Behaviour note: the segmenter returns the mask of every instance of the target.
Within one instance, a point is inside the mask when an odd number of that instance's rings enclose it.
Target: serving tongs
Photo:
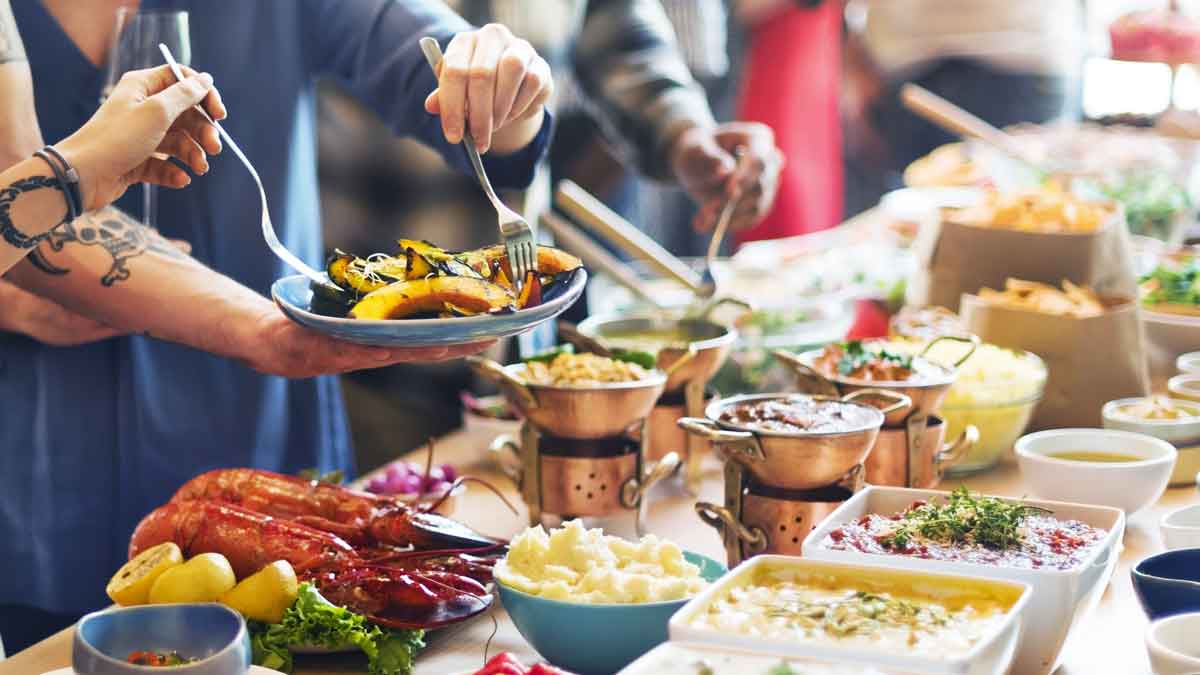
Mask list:
[[[219,123],[212,119],[199,104],[193,107],[209,123],[215,128],[220,137],[242,163],[251,175],[257,186],[261,202],[261,227],[265,241],[272,252],[293,269],[307,277],[315,284],[325,287],[340,294],[343,290],[331,282],[325,274],[314,269],[287,249],[276,235],[269,212],[268,202],[260,176],[252,164],[231,136]],[[165,44],[160,43],[159,48],[175,77],[180,81],[184,80],[185,76],[170,50]]]
[[[558,185],[555,196],[555,203],[576,222],[594,234],[604,239],[634,258],[643,261],[661,276],[675,281],[693,293],[699,301],[687,311],[687,316],[708,316],[716,305],[735,304],[751,312],[753,308],[749,303],[733,298],[714,298],[715,285],[709,284],[686,263],[681,260],[574,182],[569,180],[561,180]],[[621,267],[613,277],[622,285],[631,288],[640,297],[644,298],[649,295],[640,285],[644,283],[630,267],[608,256]],[[660,302],[649,300],[655,306],[661,308]],[[581,251],[568,245],[577,255]],[[553,216],[544,222],[555,222]],[[603,250],[593,244],[593,248]]]

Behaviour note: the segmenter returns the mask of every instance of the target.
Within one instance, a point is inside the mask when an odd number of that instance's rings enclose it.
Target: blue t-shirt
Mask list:
[[[308,467],[352,469],[352,451],[338,383],[332,376],[295,380],[259,375],[241,364],[177,345],[140,337],[126,337],[74,348],[51,348],[19,336],[0,334],[0,565],[11,573],[0,575],[0,603],[29,604],[60,612],[89,610],[105,603],[104,583],[125,559],[129,535],[140,518],[164,501],[187,479],[216,466],[250,466],[290,472]],[[438,120],[424,112],[423,101],[436,84],[416,41],[429,34],[443,42],[470,26],[439,3],[410,0],[243,0],[224,2],[178,0],[142,3],[145,8],[189,9],[193,66],[213,74],[231,114],[225,125],[260,172],[278,232],[287,247],[313,265],[321,266],[322,248],[316,170],[314,83],[320,77],[335,78],[381,115],[397,134],[415,136],[438,150],[458,169],[470,170],[463,151],[444,142]],[[259,199],[251,178],[230,152],[212,159],[211,171],[183,191],[160,190],[158,224],[164,236],[190,241],[195,258],[261,293],[288,271],[265,246],[259,227]],[[33,71],[37,111],[46,142],[56,142],[80,127],[96,109],[105,73],[84,57],[38,0],[12,3]],[[510,157],[485,160],[494,182],[511,187],[528,185],[548,140],[549,117],[531,147]],[[118,206],[140,216],[140,189],[134,187]]]

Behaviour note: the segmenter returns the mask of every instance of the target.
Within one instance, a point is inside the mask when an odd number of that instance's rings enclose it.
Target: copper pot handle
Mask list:
[[[893,401],[893,403],[884,408],[879,408],[880,412],[886,416],[897,411],[913,407],[913,401],[909,396],[892,391],[881,389],[868,388],[852,392],[839,399],[845,402],[854,402],[861,398],[873,398]]]
[[[621,502],[627,508],[637,508],[646,492],[655,484],[671,475],[682,462],[677,452],[671,451],[666,454],[659,460],[649,465],[644,471],[640,478],[631,478],[622,485]]]
[[[696,512],[700,519],[723,535],[727,531],[735,532],[738,539],[745,543],[751,556],[765,551],[768,542],[764,531],[756,527],[747,527],[737,520],[729,509],[707,502],[697,502],[694,507]]]
[[[495,438],[489,446],[489,452],[501,472],[514,482],[519,492],[523,483],[524,469],[520,459],[520,446],[513,436],[505,434]],[[515,463],[510,459],[516,459]]]
[[[835,397],[840,395],[837,385],[833,382],[804,362],[795,354],[786,350],[778,349],[772,351],[772,356],[784,365],[792,370],[795,375],[803,381],[810,383],[812,387],[811,393]]]
[[[557,325],[557,330],[561,338],[578,349],[601,356],[612,357],[612,350],[599,339],[585,334],[579,331],[577,325],[565,320],[558,320]]]
[[[964,343],[969,343],[970,347],[963,356],[953,363],[953,368],[958,368],[970,358],[980,346],[981,342],[979,337],[974,335],[966,336],[944,335],[936,338],[929,342],[918,355],[924,359],[934,345],[943,340]]]
[[[694,343],[689,343],[687,350],[681,357],[666,370],[665,374],[669,378],[694,360],[697,354],[697,350]],[[656,354],[656,359],[659,357]]]
[[[537,408],[539,404],[536,398],[526,385],[507,371],[505,367],[493,360],[478,356],[468,356],[466,362],[473,371],[479,375],[495,383],[510,399],[513,404],[523,409],[530,409]]]
[[[946,443],[940,451],[935,455],[934,462],[935,470],[940,478],[946,469],[954,465],[963,459],[967,453],[980,440],[980,433],[975,425],[966,425],[961,435],[955,441]]]
[[[722,429],[710,420],[702,418],[685,417],[677,420],[677,425],[686,432],[707,439],[728,458],[741,459],[758,462],[765,461],[765,456],[754,434],[742,431],[731,431]]]

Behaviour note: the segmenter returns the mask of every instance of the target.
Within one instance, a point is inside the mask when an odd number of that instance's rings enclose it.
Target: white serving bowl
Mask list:
[[[1180,355],[1176,360],[1176,368],[1180,373],[1193,374],[1200,374],[1200,351],[1194,351]]]
[[[1185,374],[1177,375],[1169,379],[1167,383],[1167,388],[1172,398],[1179,398],[1195,402],[1200,402],[1200,374],[1186,373]]]
[[[1177,459],[1169,481],[1169,486],[1190,486],[1200,470],[1200,415],[1174,419],[1149,420],[1128,415],[1123,412],[1128,406],[1147,401],[1145,397],[1120,399],[1109,402],[1102,408],[1103,428],[1134,432],[1156,437],[1171,443],[1178,451]],[[1178,399],[1167,399],[1178,408],[1200,411],[1200,406],[1197,402]]]
[[[1157,675],[1193,675],[1200,672],[1200,613],[1187,613],[1167,617],[1154,622],[1146,629],[1145,642],[1153,672]]]
[[[1165,515],[1160,522],[1160,529],[1166,550],[1172,550],[1188,548],[1200,548],[1200,503],[1180,508]]]
[[[1020,640],[1012,672],[1031,675],[1053,671],[1071,631],[1098,603],[1117,564],[1125,525],[1124,512],[1108,507],[1022,499],[1009,500],[1047,509],[1062,520],[1076,520],[1107,531],[1107,535],[1078,566],[1070,570],[1013,568],[955,561],[932,560],[900,555],[883,555],[823,548],[822,543],[832,530],[870,514],[893,514],[903,511],[915,501],[947,497],[949,492],[892,487],[869,486],[845,502],[819,525],[805,540],[802,551],[805,558],[861,564],[886,565],[893,568],[954,574],[1027,583],[1032,587],[1032,594],[1024,611]]]
[[[1178,455],[1174,446],[1164,440],[1143,434],[1109,429],[1056,429],[1029,434],[1016,441],[1015,450],[1022,476],[1032,487],[1034,494],[1042,498],[1059,501],[1110,506],[1131,514],[1154,503],[1160,498],[1168,483]],[[1140,460],[1127,462],[1093,462],[1059,459],[1049,455],[1067,451],[1080,451],[1137,456]]]
[[[1000,675],[1009,672],[1020,632],[1020,619],[1032,592],[1027,583],[924,571],[917,571],[867,564],[821,561],[782,555],[760,555],[747,560],[696,596],[670,618],[669,631],[671,640],[701,643],[775,655],[784,658],[805,658],[834,663],[926,674]],[[952,601],[981,596],[1002,601],[1007,609],[1001,621],[966,653],[955,656],[934,656],[900,652],[882,647],[739,635],[728,631],[690,625],[691,621],[733,588],[747,584],[762,568],[785,571],[823,581],[832,577],[853,583],[861,579],[863,589],[873,592],[896,591]]]
[[[677,669],[683,664],[704,664],[711,675],[744,675],[748,673],[770,673],[782,663],[792,667],[794,671],[808,675],[910,675],[899,671],[878,669],[858,663],[842,664],[805,658],[799,659],[782,659],[776,655],[707,644],[670,641],[661,644],[621,670],[617,675],[661,675],[665,672],[682,672]]]

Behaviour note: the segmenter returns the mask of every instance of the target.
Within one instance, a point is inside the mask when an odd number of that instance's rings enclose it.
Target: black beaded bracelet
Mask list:
[[[71,212],[71,220],[77,219],[83,212],[83,190],[79,190],[79,174],[53,144],[41,149],[52,155],[62,163],[61,170],[63,174],[58,176],[62,184],[62,191],[66,192],[68,205]]]

